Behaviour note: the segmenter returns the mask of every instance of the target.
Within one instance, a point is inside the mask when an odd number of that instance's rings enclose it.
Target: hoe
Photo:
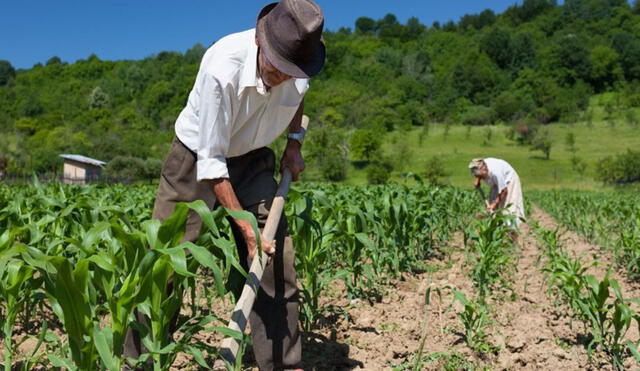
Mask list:
[[[253,261],[251,266],[241,295],[233,311],[228,327],[229,329],[243,333],[246,327],[250,313],[254,304],[263,274],[268,261],[268,256],[258,247],[259,251]],[[282,174],[281,181],[275,196],[261,237],[270,242],[274,239],[281,215],[283,214],[285,199],[289,191],[292,178],[291,172],[286,167]],[[220,350],[220,357],[232,365],[236,365],[236,356],[240,345],[239,340],[231,337],[227,337],[222,342]],[[304,114],[302,121],[302,127],[306,130],[310,119]],[[216,368],[223,365],[216,362]]]

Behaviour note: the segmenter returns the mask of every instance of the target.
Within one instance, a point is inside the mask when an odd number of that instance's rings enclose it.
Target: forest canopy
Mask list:
[[[325,32],[327,62],[323,71],[312,82],[306,100],[306,112],[316,124],[327,130],[341,133],[339,143],[324,134],[329,146],[348,147],[344,133],[362,130],[379,134],[434,122],[452,124],[483,125],[496,123],[515,124],[526,120],[544,124],[557,121],[572,122],[586,107],[590,96],[606,92],[620,92],[620,106],[640,107],[640,1],[630,4],[624,0],[566,0],[563,5],[547,0],[526,0],[498,15],[490,10],[462,16],[457,22],[423,24],[415,17],[402,24],[392,13],[379,20],[363,17],[356,19],[354,27]],[[119,156],[146,159],[163,159],[173,134],[173,123],[185,103],[206,47],[198,43],[184,53],[165,51],[139,61],[104,61],[93,55],[69,64],[55,56],[26,70],[17,70],[7,61],[0,61],[0,127],[4,133],[0,140],[0,150],[7,161],[9,171],[54,171],[60,153],[79,153],[106,161]],[[318,149],[319,158],[328,151]]]

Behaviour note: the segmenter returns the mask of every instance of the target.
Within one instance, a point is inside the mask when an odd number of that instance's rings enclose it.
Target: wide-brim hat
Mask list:
[[[283,0],[276,3],[272,3],[264,7],[258,16],[256,31],[261,50],[269,62],[280,71],[292,77],[299,78],[309,78],[319,73],[324,64],[326,52],[322,34],[324,23],[323,13],[319,6],[310,0]]]
[[[469,169],[480,168],[484,165],[484,159],[482,158],[475,158],[471,160],[471,161],[468,165]]]

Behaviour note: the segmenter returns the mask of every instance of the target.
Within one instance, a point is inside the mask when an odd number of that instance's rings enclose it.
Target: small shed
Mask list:
[[[63,176],[62,183],[69,184],[85,184],[92,181],[96,181],[100,179],[102,168],[107,164],[105,162],[80,155],[72,154],[61,154],[60,157],[64,159]]]

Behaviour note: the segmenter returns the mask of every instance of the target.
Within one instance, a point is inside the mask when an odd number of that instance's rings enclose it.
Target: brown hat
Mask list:
[[[283,0],[277,3],[272,3],[264,7],[258,16],[256,33],[262,50],[270,63],[280,71],[290,76],[298,78],[308,78],[314,76],[322,69],[325,59],[325,47],[322,37],[324,18],[323,13],[319,6],[310,0]]]

